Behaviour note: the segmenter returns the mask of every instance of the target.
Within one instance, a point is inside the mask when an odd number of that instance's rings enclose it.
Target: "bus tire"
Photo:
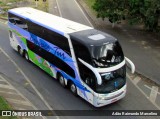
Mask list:
[[[65,80],[63,76],[59,73],[58,76],[58,80],[61,86],[65,88],[66,87],[65,82]]]
[[[27,61],[29,61],[29,56],[27,52],[28,51],[24,51],[24,56]]]
[[[18,45],[17,48],[18,53],[20,54],[21,47]]]
[[[19,46],[16,48],[18,49],[18,53],[22,56],[24,55],[23,49]]]
[[[70,82],[69,87],[71,92],[76,96],[77,96],[77,89],[74,83],[72,82]]]

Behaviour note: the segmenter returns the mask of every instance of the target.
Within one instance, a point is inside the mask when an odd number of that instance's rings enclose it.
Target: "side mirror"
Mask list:
[[[134,74],[135,72],[135,66],[133,62],[129,59],[126,57],[125,58],[127,66],[129,66],[131,69],[131,73]]]

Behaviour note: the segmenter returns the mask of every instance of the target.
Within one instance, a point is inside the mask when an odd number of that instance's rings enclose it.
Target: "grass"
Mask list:
[[[21,2],[23,5],[23,1],[27,6],[25,7],[32,7],[36,9],[38,9],[43,11],[48,12],[48,0],[45,1],[47,2],[43,2],[43,0],[40,0],[36,3],[38,3],[38,7],[36,8],[36,4],[35,0],[0,0],[0,8],[2,8],[5,13],[4,14],[0,14],[0,17],[7,17],[7,11],[10,9],[17,7],[17,4]],[[29,4],[26,4],[27,3]]]
[[[0,96],[0,110],[8,110],[12,110],[12,108],[3,97]],[[18,119],[18,118],[14,116],[13,118],[13,116],[9,116],[5,117],[0,116],[0,119]],[[1,114],[1,111],[0,112]]]
[[[92,8],[93,4],[94,6],[95,0],[83,0],[88,6],[88,7]]]

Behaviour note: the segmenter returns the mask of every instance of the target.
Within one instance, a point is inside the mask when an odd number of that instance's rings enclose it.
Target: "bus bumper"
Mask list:
[[[99,107],[107,105],[115,102],[123,98],[124,96],[125,98],[127,85],[125,84],[122,88],[117,91],[113,92],[114,93],[104,94],[98,94],[98,97],[95,97],[94,104],[92,104],[96,107]]]

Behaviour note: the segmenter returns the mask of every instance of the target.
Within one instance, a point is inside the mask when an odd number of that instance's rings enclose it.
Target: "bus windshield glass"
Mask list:
[[[124,60],[124,56],[122,50],[122,49],[119,43],[117,41],[112,43],[107,42],[109,43],[104,43],[103,45],[99,46],[91,46],[91,51],[90,49],[91,53],[92,61],[92,66],[96,67],[97,68],[105,68],[117,65],[118,64]]]
[[[125,65],[119,69],[109,72],[100,74],[102,78],[102,83],[101,85],[97,85],[96,90],[97,93],[103,93],[101,94],[109,93],[113,92],[123,87],[126,83],[126,67]]]

